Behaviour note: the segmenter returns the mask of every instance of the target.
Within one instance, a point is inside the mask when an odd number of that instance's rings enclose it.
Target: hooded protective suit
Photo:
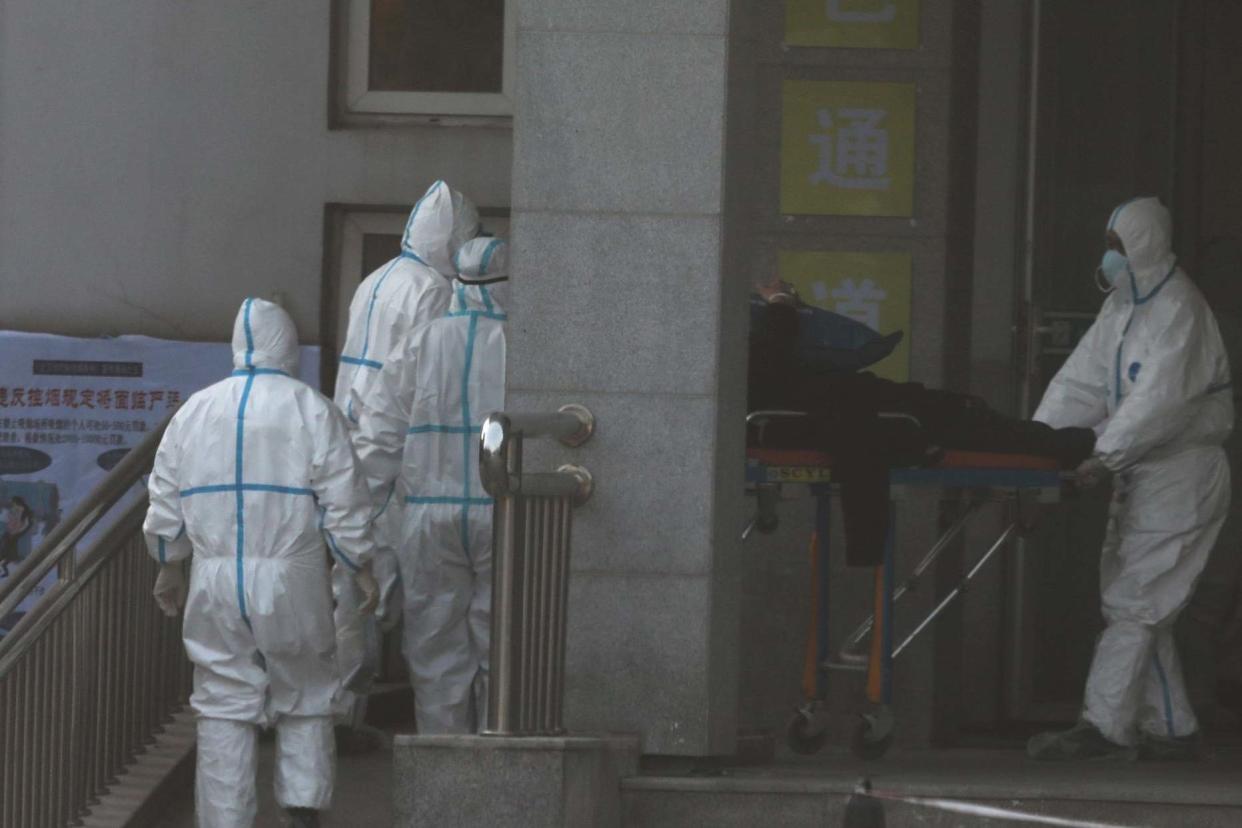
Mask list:
[[[364,413],[362,423],[374,423],[373,433],[385,435],[385,474],[399,475],[405,504],[400,555],[405,598],[403,647],[414,685],[418,731],[424,734],[471,732],[484,722],[488,665],[491,589],[492,501],[483,490],[477,472],[479,430],[486,415],[503,409],[505,376],[505,315],[500,300],[506,264],[506,246],[498,239],[478,238],[467,244],[456,259],[461,272],[448,315],[417,331],[407,347],[418,353],[417,362],[406,360],[403,374],[384,368],[386,392],[394,397],[414,389],[396,420],[383,409]]]
[[[1156,738],[1185,737],[1198,729],[1184,686],[1171,628],[1178,613],[1187,603],[1229,509],[1230,470],[1222,447],[1234,420],[1228,361],[1214,317],[1197,288],[1177,266],[1171,247],[1171,218],[1156,198],[1139,198],[1115,209],[1108,226],[1122,241],[1129,264],[1090,329],[1054,379],[1034,417],[1054,427],[1089,426],[1097,432],[1096,456],[1114,475],[1114,492],[1101,562],[1102,607],[1107,626],[1098,641],[1086,688],[1083,718],[1116,744],[1134,744],[1137,729]]]
[[[335,401],[352,423],[354,445],[368,479],[377,514],[375,574],[380,586],[379,623],[394,626],[400,614],[399,569],[392,546],[400,531],[401,503],[393,498],[390,478],[383,482],[374,471],[373,436],[358,430],[359,403],[373,394],[381,370],[387,365],[399,370],[403,362],[417,360],[417,351],[406,347],[413,330],[443,315],[449,305],[455,268],[452,260],[464,242],[477,234],[479,222],[476,208],[468,199],[441,181],[436,181],[413,207],[401,240],[401,254],[370,274],[360,285],[351,302],[346,340],[338,371]],[[338,662],[348,689],[337,702],[338,717],[361,716],[354,692],[366,693],[378,666],[379,632],[376,619],[362,618],[357,611],[360,596],[348,571],[338,568],[333,579]]]
[[[330,803],[335,769],[330,710],[341,685],[335,659],[328,552],[348,571],[358,571],[372,557],[370,497],[349,443],[346,420],[329,400],[290,374],[297,362],[297,339],[292,320],[277,306],[259,299],[246,299],[234,325],[234,375],[191,396],[173,418],[161,442],[149,480],[150,506],[143,526],[151,552],[163,564],[191,557],[191,574],[182,636],[195,669],[192,705],[198,716],[197,806],[200,826],[250,825],[255,815],[256,724],[274,724],[277,732],[276,794],[281,806],[322,809]]]

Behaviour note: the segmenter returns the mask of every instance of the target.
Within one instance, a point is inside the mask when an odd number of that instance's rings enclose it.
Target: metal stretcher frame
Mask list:
[[[808,485],[816,503],[810,553],[815,593],[803,685],[806,701],[794,714],[786,735],[791,748],[800,753],[815,753],[826,743],[828,675],[832,669],[868,672],[867,696],[874,709],[863,716],[852,741],[853,752],[864,758],[879,758],[887,751],[896,728],[892,711],[893,661],[964,591],[966,585],[1015,534],[1029,529],[1027,506],[1034,503],[1054,503],[1060,500],[1063,476],[1054,459],[1022,455],[948,451],[932,466],[890,470],[891,507],[882,564],[875,568],[875,612],[850,634],[834,657],[829,642],[829,593],[828,561],[833,484],[831,458],[821,452],[756,448],[748,449],[746,478],[759,498],[759,514],[744,533],[773,530],[781,485]],[[963,578],[898,645],[894,646],[894,604],[917,586],[919,581],[986,503],[1015,502],[1014,516],[983,553],[970,564]],[[896,503],[906,489],[930,487],[961,490],[969,498],[961,514],[943,531],[906,581],[896,586],[895,555]],[[773,418],[806,416],[796,412],[754,412],[747,420],[752,426]],[[868,653],[858,651],[870,635],[872,644]],[[879,618],[880,636],[872,635]]]

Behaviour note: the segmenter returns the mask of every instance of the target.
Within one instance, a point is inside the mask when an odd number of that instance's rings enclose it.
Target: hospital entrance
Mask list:
[[[1174,215],[1174,249],[1216,314],[1235,372],[1239,358],[1236,333],[1242,313],[1242,198],[1233,184],[1242,166],[1234,149],[1242,138],[1242,122],[1233,91],[1242,74],[1232,33],[1242,26],[1242,8],[1231,2],[1065,3],[1039,3],[1038,62],[1028,79],[1038,104],[1028,137],[1030,196],[1024,232],[1031,233],[1018,287],[1016,360],[1019,411],[1033,411],[1049,381],[1093,319],[1103,298],[1089,270],[1103,243],[1101,221],[1126,194],[1158,193]],[[1015,722],[1071,721],[1077,714],[1092,650],[1100,629],[1098,560],[1108,505],[1108,489],[1089,491],[1049,512],[1012,561],[1006,584],[1005,717]],[[1218,700],[1217,659],[1235,660],[1237,609],[1221,594],[1237,576],[1240,502],[1237,496],[1195,600],[1178,621],[1178,640],[1191,694],[1210,733],[1237,734],[1238,700]],[[1237,458],[1237,436],[1230,442],[1231,457]]]

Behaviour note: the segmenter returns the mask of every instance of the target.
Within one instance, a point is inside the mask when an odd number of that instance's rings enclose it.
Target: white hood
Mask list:
[[[1136,298],[1146,296],[1168,276],[1176,264],[1176,257],[1171,249],[1172,227],[1170,212],[1156,197],[1140,197],[1126,202],[1114,210],[1107,228],[1114,231],[1122,241],[1134,280],[1133,290],[1137,292]]]
[[[451,278],[456,274],[453,264],[454,256],[465,242],[477,235],[479,224],[477,209],[470,200],[441,181],[436,181],[414,207],[407,222],[401,244],[403,252],[413,256],[446,277]]]
[[[234,367],[239,369],[252,368],[280,370],[292,375],[296,373],[298,362],[298,340],[295,326],[289,315],[277,304],[258,298],[248,298],[243,302],[235,321],[232,339],[234,358]]]

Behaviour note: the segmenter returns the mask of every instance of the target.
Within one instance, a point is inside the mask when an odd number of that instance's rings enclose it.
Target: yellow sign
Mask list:
[[[881,377],[896,381],[908,381],[909,375],[912,258],[909,253],[779,252],[779,274],[782,279],[793,284],[805,303],[858,320],[882,335],[901,330],[906,335],[889,356],[867,369]]]
[[[919,44],[919,0],[786,0],[786,44],[794,46],[895,49],[916,49]]]
[[[786,80],[783,89],[783,126],[781,168],[781,213],[874,216],[912,216],[915,142],[915,86],[909,84],[802,81]]]

